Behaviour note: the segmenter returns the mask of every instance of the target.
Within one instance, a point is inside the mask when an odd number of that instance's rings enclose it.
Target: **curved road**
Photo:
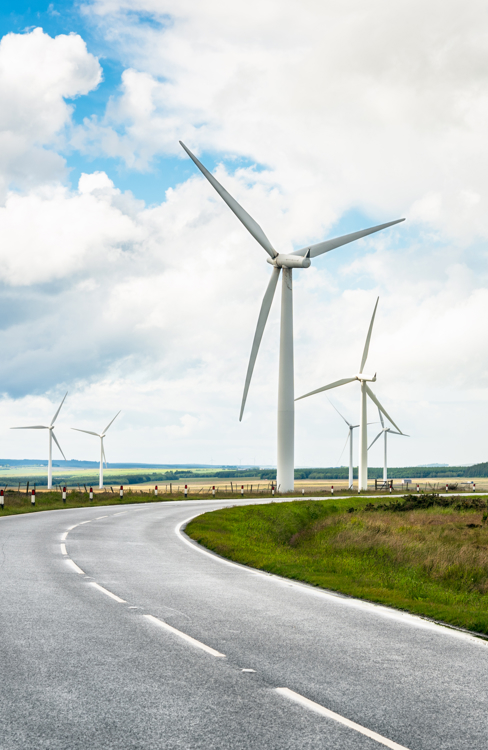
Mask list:
[[[203,511],[236,502],[208,501],[98,507],[4,517],[0,522],[1,641],[0,750],[204,749],[311,749],[372,750],[384,747],[413,750],[486,750],[488,743],[488,642],[380,607],[335,595],[229,563],[197,547],[178,530],[182,523]]]

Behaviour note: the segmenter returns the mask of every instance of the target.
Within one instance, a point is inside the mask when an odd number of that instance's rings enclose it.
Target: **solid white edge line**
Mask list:
[[[225,658],[225,655],[208,646],[159,619],[151,615],[142,615],[148,620],[174,634],[196,647],[197,647],[215,657]]]
[[[408,750],[407,748],[372,731],[350,720],[295,692],[287,688],[276,688],[277,693],[321,715],[344,725],[360,733],[393,750]]]
[[[126,603],[126,601],[109,591],[95,582],[90,582],[90,585],[108,596],[120,603]]]
[[[465,633],[443,624],[434,622],[416,615],[391,608],[384,605],[374,603],[311,586],[303,582],[296,581],[274,574],[231,561],[205,549],[199,544],[185,535],[182,530],[188,523],[203,513],[198,512],[176,525],[174,530],[179,539],[195,551],[207,556],[219,563],[244,570],[255,576],[279,582],[311,596],[328,599],[344,606],[358,609],[422,629],[469,641],[485,648],[488,648],[488,642],[469,633]],[[290,499],[286,497],[285,502]]]
[[[66,545],[63,543],[60,544],[61,552],[63,555],[67,555]]]
[[[85,575],[84,571],[80,568],[70,559],[66,560],[66,563],[72,567],[76,573],[83,575]]]

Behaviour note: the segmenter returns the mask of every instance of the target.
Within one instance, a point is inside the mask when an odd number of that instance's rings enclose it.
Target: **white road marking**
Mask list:
[[[106,515],[104,516],[95,518],[94,520],[98,520],[109,517]]]
[[[61,553],[64,555],[67,555],[66,545],[63,543],[60,544],[61,549]]]
[[[364,735],[393,750],[408,750],[407,748],[376,733],[330,710],[315,702],[310,700],[299,694],[287,688],[277,688],[276,692],[285,697],[325,717],[329,718],[350,728]]]
[[[120,512],[112,515],[117,516],[127,513],[129,511],[123,511],[125,512]]]
[[[256,670],[249,668],[245,668],[241,669],[242,672],[251,673],[255,673],[256,671]]]
[[[84,575],[85,575],[84,571],[80,568],[70,559],[69,558],[66,562],[73,570],[79,574]]]
[[[63,541],[66,540],[67,536],[69,532],[67,531],[65,532],[61,535],[61,538]]]
[[[225,655],[204,644],[188,635],[176,629],[165,622],[151,615],[143,615],[146,619],[176,635],[190,644],[203,650],[213,656],[225,658]]]
[[[122,599],[116,595],[106,589],[95,582],[91,582],[90,585],[110,597],[116,601],[120,603],[127,603]]]
[[[78,524],[76,525],[81,525],[91,522],[92,519],[88,520],[83,522],[81,522]]]

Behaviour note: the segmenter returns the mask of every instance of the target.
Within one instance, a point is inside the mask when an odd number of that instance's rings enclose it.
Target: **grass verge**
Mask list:
[[[118,505],[139,503],[158,502],[173,499],[169,496],[155,496],[151,493],[144,494],[140,493],[136,494],[126,490],[121,501],[118,492],[97,492],[94,496],[94,500],[90,501],[88,493],[76,491],[68,491],[66,503],[63,503],[61,493],[57,491],[44,491],[36,493],[35,505],[31,505],[31,493],[27,494],[25,492],[7,491],[4,496],[4,509],[0,511],[0,518],[4,516],[36,512],[40,511],[94,506]]]
[[[203,514],[188,524],[186,533],[201,544],[223,556],[253,567],[374,602],[380,603],[488,635],[488,547],[487,498],[444,498],[412,496],[397,502],[373,505],[367,498],[308,501],[228,508]]]

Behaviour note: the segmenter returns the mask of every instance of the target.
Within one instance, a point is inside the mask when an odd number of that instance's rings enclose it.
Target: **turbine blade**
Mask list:
[[[315,390],[295,399],[297,401],[320,392],[338,387],[357,380],[357,377],[342,379]]]
[[[56,437],[53,430],[51,432],[53,438],[61,453],[62,454],[65,461],[67,460],[64,454]]]
[[[233,212],[250,233],[273,259],[278,255],[277,251],[273,248],[269,240],[260,226],[223,187],[216,179],[192,153],[185,145],[182,141],[178,141],[185,151],[202,173]]]
[[[111,425],[115,420],[117,417],[121,412],[121,410],[119,410],[119,411],[103,431],[102,435],[103,434],[105,434],[108,430]]]
[[[379,416],[382,428],[384,428],[384,422],[381,410],[379,409],[378,408]]]
[[[274,267],[263,299],[252,346],[250,358],[247,371],[244,389],[239,419],[241,422],[245,406],[251,379],[256,359],[263,334],[275,292],[280,273],[280,268]]]
[[[347,435],[346,441],[344,445],[338,460],[337,462],[338,466],[341,459],[348,442],[350,440],[351,436],[351,432],[349,429],[348,433],[348,437]]]
[[[292,253],[293,255],[304,256],[309,252],[309,257],[313,258],[346,244],[350,243],[373,233],[377,232],[404,221],[406,219],[402,218],[394,221],[379,225],[335,238],[302,248]]]
[[[368,451],[370,449],[383,433],[384,431],[385,430],[381,430],[380,432],[368,447]]]
[[[390,429],[385,430],[391,434],[399,435],[401,436],[410,437],[410,436],[404,433],[395,431]]]
[[[384,408],[380,403],[367,384],[365,382],[365,387],[368,394],[371,399],[387,418],[396,428],[400,432],[401,432],[400,428],[396,424]]]
[[[70,429],[78,431],[88,434],[96,435],[94,436],[100,437],[100,435],[94,432],[85,430],[78,428],[72,428]]]
[[[351,425],[347,420],[341,413],[335,405],[329,400],[331,399],[327,399],[329,402],[340,416],[341,416],[345,423],[350,427],[351,427]]]
[[[364,366],[367,360],[372,332],[375,316],[379,300],[378,296],[375,306],[370,324],[367,335],[362,357],[359,373],[362,374]]]
[[[68,392],[67,391],[60,405],[53,418],[50,426],[52,427],[54,424],[56,420],[64,402],[68,394]]]
[[[49,429],[49,426],[41,426],[37,425],[39,426],[30,426],[14,427],[9,428],[11,429]]]

